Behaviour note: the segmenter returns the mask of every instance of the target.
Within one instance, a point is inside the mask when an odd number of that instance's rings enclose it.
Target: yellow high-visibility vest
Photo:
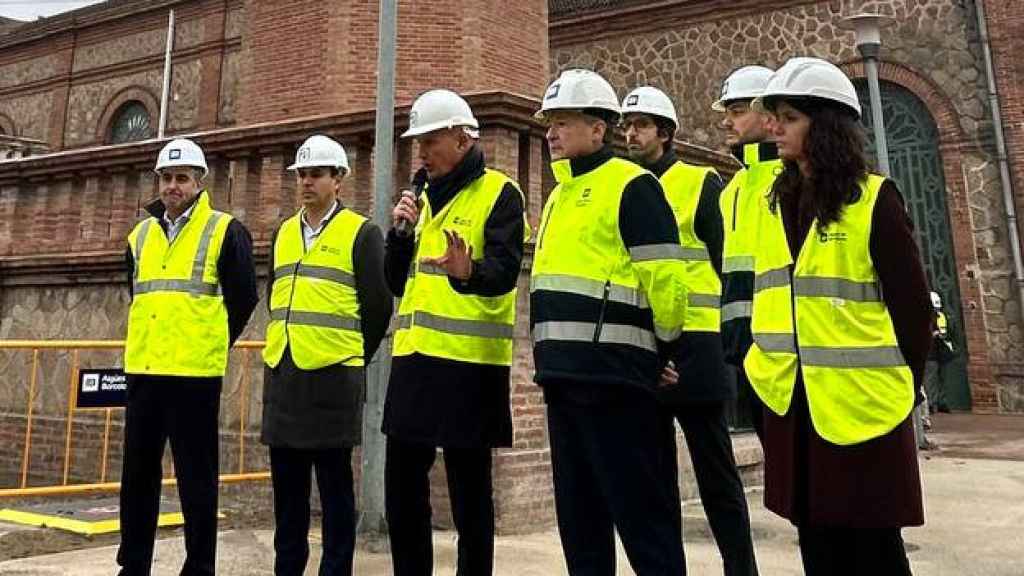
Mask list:
[[[274,243],[274,282],[270,297],[271,309],[263,357],[268,366],[277,367],[287,346],[296,367],[305,370],[313,370],[338,363],[348,366],[364,366],[365,360],[353,261],[354,242],[366,218],[348,209],[341,209],[327,224],[307,251],[304,245],[301,211],[283,223]]]
[[[838,445],[856,444],[887,434],[908,417],[914,401],[913,376],[899,348],[891,316],[884,303],[869,248],[873,211],[884,177],[870,174],[861,184],[861,198],[845,207],[840,220],[818,231],[816,220],[793,264],[780,214],[762,214],[755,265],[755,288],[752,323],[754,342],[743,363],[754,390],[772,411],[780,415],[788,413],[798,369],[802,371],[812,424],[821,438]]]
[[[723,326],[723,340],[729,342],[735,339],[730,330],[749,331],[749,321],[752,307],[754,260],[755,249],[759,242],[757,231],[758,216],[766,207],[764,200],[782,167],[782,162],[773,154],[767,158],[762,157],[762,143],[751,143],[743,146],[743,162],[745,167],[735,174],[720,195],[719,204],[723,219],[723,249],[722,272],[723,289],[721,309],[721,319]]]
[[[680,335],[686,312],[686,288],[683,283],[682,247],[677,242],[637,246],[627,249],[620,235],[619,211],[623,193],[632,180],[648,172],[634,163],[618,158],[611,158],[595,169],[581,175],[573,175],[570,161],[565,159],[554,162],[552,168],[558,184],[550,195],[544,208],[531,276],[531,293],[543,291],[552,308],[561,296],[570,299],[581,297],[593,300],[595,306],[558,313],[565,319],[533,322],[532,335],[535,346],[554,342],[564,344],[568,354],[574,343],[615,344],[628,346],[636,358],[635,364],[656,364],[657,338],[670,342]],[[635,323],[614,323],[605,321],[602,312],[610,301],[630,311]],[[655,289],[640,286],[643,273],[664,283]]]
[[[689,290],[684,332],[707,332],[718,333],[720,329],[721,282],[712,264],[707,245],[696,236],[695,219],[704,183],[708,175],[715,172],[713,168],[702,166],[694,166],[678,161],[660,176],[660,181],[675,215],[679,229],[682,258],[686,264],[685,281]]]
[[[208,193],[204,189],[194,204],[190,218],[171,244],[157,218],[151,217],[140,222],[129,235],[128,241],[134,260],[133,297],[129,312],[125,352],[125,372],[133,374],[198,377],[223,376],[226,370],[229,341],[228,317],[219,283],[217,263],[231,216],[210,208]]]
[[[416,250],[400,306],[393,356],[406,356],[415,353],[471,363],[510,366],[512,362],[517,289],[499,296],[483,296],[457,293],[451,286],[444,268],[420,263],[421,259],[441,257],[448,247],[444,230],[454,230],[464,239],[475,257],[483,257],[485,244],[485,223],[506,184],[517,185],[505,175],[487,168],[484,174],[457,193],[445,206],[435,213],[424,193],[424,206],[415,230]]]

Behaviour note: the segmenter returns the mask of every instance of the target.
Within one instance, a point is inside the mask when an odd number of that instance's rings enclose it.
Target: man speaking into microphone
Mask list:
[[[492,496],[491,449],[512,444],[509,384],[513,350],[517,283],[528,229],[524,216],[524,199],[516,183],[503,173],[485,167],[484,153],[478,143],[479,125],[466,101],[449,90],[430,90],[415,100],[403,138],[415,137],[420,161],[427,177],[421,193],[404,190],[392,213],[393,224],[386,241],[385,270],[388,286],[401,301],[382,427],[387,437],[385,478],[386,510],[395,576],[430,576],[433,572],[429,475],[438,447],[442,449],[454,522],[459,534],[457,576],[488,576],[493,572],[494,511]]]

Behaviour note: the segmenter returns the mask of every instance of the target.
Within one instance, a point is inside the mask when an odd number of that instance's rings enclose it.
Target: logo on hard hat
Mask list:
[[[181,150],[179,149],[173,149],[169,150],[169,159],[172,160],[177,160],[181,158]]]
[[[418,120],[419,112],[416,110],[414,110],[410,112],[409,117],[410,126],[415,126],[418,124]]]
[[[555,84],[550,87],[548,92],[545,97],[545,100],[549,100],[557,97],[560,89],[560,84]]]
[[[299,149],[298,156],[298,161],[306,161],[310,159],[311,152],[309,147],[304,147]]]
[[[634,106],[638,105],[639,97],[636,93],[627,97],[626,106]]]
[[[721,90],[721,94],[720,96],[724,98],[728,93],[729,91],[729,82],[728,80],[723,83],[723,85]]]

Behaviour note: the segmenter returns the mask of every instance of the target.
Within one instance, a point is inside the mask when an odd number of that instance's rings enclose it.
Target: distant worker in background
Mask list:
[[[926,365],[925,374],[925,387],[929,413],[941,412],[950,413],[947,396],[944,367],[955,357],[955,348],[949,331],[948,320],[944,312],[941,297],[937,292],[933,291],[930,294],[934,315],[934,323],[932,331],[933,341]]]

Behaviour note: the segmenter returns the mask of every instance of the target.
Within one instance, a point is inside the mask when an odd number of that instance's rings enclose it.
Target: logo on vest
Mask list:
[[[576,206],[581,207],[586,206],[590,204],[592,200],[591,195],[591,188],[584,188],[582,192],[579,197],[576,201]]]
[[[340,256],[341,252],[340,248],[335,247],[326,245],[321,245],[319,249],[323,252],[326,252],[336,256]]]
[[[455,216],[452,221],[455,225],[466,227],[472,226],[472,220],[468,218],[459,216]]]
[[[818,233],[818,239],[820,243],[837,242],[845,242],[847,239],[847,233],[843,232],[834,232],[822,231]]]

